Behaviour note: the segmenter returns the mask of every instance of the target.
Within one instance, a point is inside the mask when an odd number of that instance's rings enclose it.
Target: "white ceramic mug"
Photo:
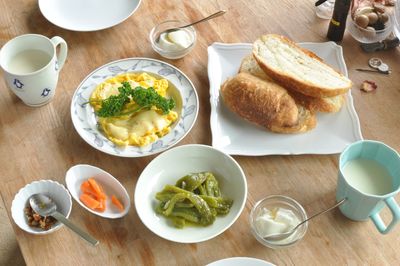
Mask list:
[[[0,65],[4,72],[4,77],[10,89],[26,104],[34,107],[41,106],[48,103],[54,96],[57,84],[59,73],[65,62],[68,48],[65,40],[60,37],[56,36],[50,39],[42,35],[34,34],[25,34],[17,37],[7,42],[0,50]],[[60,45],[59,53],[57,55],[56,47]]]

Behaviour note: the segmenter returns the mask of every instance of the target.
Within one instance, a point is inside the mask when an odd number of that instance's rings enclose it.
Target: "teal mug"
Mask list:
[[[361,140],[350,145],[341,153],[339,161],[339,171],[336,197],[337,202],[346,197],[346,202],[339,207],[342,213],[350,219],[357,221],[363,221],[371,219],[380,233],[385,234],[391,231],[395,225],[400,219],[400,209],[394,198],[395,195],[400,192],[400,157],[398,153],[388,146],[381,142],[368,140]],[[379,213],[384,207],[386,203],[391,212],[393,217],[391,222],[386,226],[380,217]]]

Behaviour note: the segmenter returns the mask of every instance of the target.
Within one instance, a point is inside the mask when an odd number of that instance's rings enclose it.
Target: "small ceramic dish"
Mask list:
[[[38,181],[35,181],[27,185],[19,190],[15,196],[11,206],[11,214],[14,221],[21,229],[29,233],[37,235],[42,235],[49,234],[59,229],[64,225],[57,221],[49,230],[45,230],[29,226],[27,218],[24,212],[25,207],[29,206],[29,198],[33,195],[39,193],[43,193],[53,199],[57,207],[57,211],[61,213],[68,218],[70,214],[72,207],[72,202],[71,197],[69,193],[65,187],[61,184],[55,181],[49,180],[42,180]]]
[[[101,217],[113,219],[118,218],[125,216],[128,212],[130,208],[130,198],[126,190],[119,181],[107,172],[99,168],[94,166],[81,164],[82,165],[76,165],[72,167],[67,171],[65,180],[67,187],[71,194],[74,199],[84,208],[90,212]],[[108,196],[106,200],[106,210],[102,212],[95,211],[89,208],[82,203],[79,198],[81,193],[80,188],[81,184],[90,177],[92,177],[101,185],[104,190],[105,194]],[[124,207],[124,211],[121,211],[112,204],[111,199],[111,195],[114,195],[120,200]]]
[[[308,222],[305,223],[298,228],[292,235],[285,239],[277,241],[269,241],[263,238],[263,237],[258,230],[257,225],[257,218],[262,215],[264,208],[271,210],[278,207],[286,209],[292,211],[297,217],[299,221],[303,221],[307,219],[307,215],[303,207],[295,200],[289,197],[280,195],[272,195],[261,200],[257,202],[254,206],[251,211],[249,220],[252,232],[256,239],[262,244],[270,248],[276,249],[286,247],[293,245],[303,238],[307,230],[308,226]]]
[[[234,223],[241,213],[245,204],[247,195],[247,183],[245,175],[239,164],[230,156],[220,151],[209,146],[193,144],[177,147],[164,152],[148,164],[139,177],[135,190],[135,206],[139,217],[146,227],[154,233],[163,238],[172,241],[182,243],[195,243],[205,241],[217,236],[225,231]],[[233,200],[233,204],[228,214],[224,216],[218,216],[213,224],[205,227],[197,226],[187,226],[181,229],[175,228],[171,222],[163,216],[156,214],[155,209],[158,202],[155,198],[156,193],[160,191],[168,184],[174,185],[178,179],[190,173],[204,172],[205,171],[212,172],[217,178],[221,191],[222,196]]]
[[[169,41],[165,42],[165,41],[160,34],[169,29],[178,27],[183,25],[186,23],[176,20],[170,20],[161,23],[155,26],[151,31],[149,35],[152,47],[157,53],[166,58],[171,59],[178,59],[183,57],[189,53],[192,50],[196,43],[197,37],[195,29],[192,26],[182,29],[190,39],[190,45],[186,47],[181,47],[169,42]]]

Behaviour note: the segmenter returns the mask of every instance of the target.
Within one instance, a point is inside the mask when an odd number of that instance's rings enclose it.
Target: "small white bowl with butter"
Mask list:
[[[255,238],[262,244],[273,249],[291,246],[303,238],[308,228],[308,224],[307,222],[300,226],[293,234],[282,240],[270,241],[263,238],[269,235],[286,232],[293,228],[303,220],[307,219],[307,215],[303,207],[298,202],[291,198],[279,195],[272,195],[257,202],[252,209],[250,216],[250,223],[252,232]]]
[[[161,23],[156,26],[151,30],[150,35],[150,40],[153,48],[157,53],[166,58],[171,59],[178,59],[183,57],[191,51],[195,45],[197,38],[196,31],[192,26],[174,31],[170,32],[166,32],[166,30],[179,27],[185,23],[177,20],[170,20]]]

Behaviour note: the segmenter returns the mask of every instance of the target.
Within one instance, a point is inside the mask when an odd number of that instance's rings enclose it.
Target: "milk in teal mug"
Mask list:
[[[336,197],[337,201],[346,198],[346,202],[339,207],[342,213],[347,217],[356,221],[362,221],[371,219],[380,233],[385,234],[391,231],[396,223],[400,220],[400,209],[394,198],[395,195],[400,192],[400,157],[398,153],[388,146],[381,142],[369,140],[361,140],[350,145],[341,153],[339,161],[339,172]],[[386,204],[391,212],[393,217],[391,222],[386,226],[379,215],[379,213]]]

